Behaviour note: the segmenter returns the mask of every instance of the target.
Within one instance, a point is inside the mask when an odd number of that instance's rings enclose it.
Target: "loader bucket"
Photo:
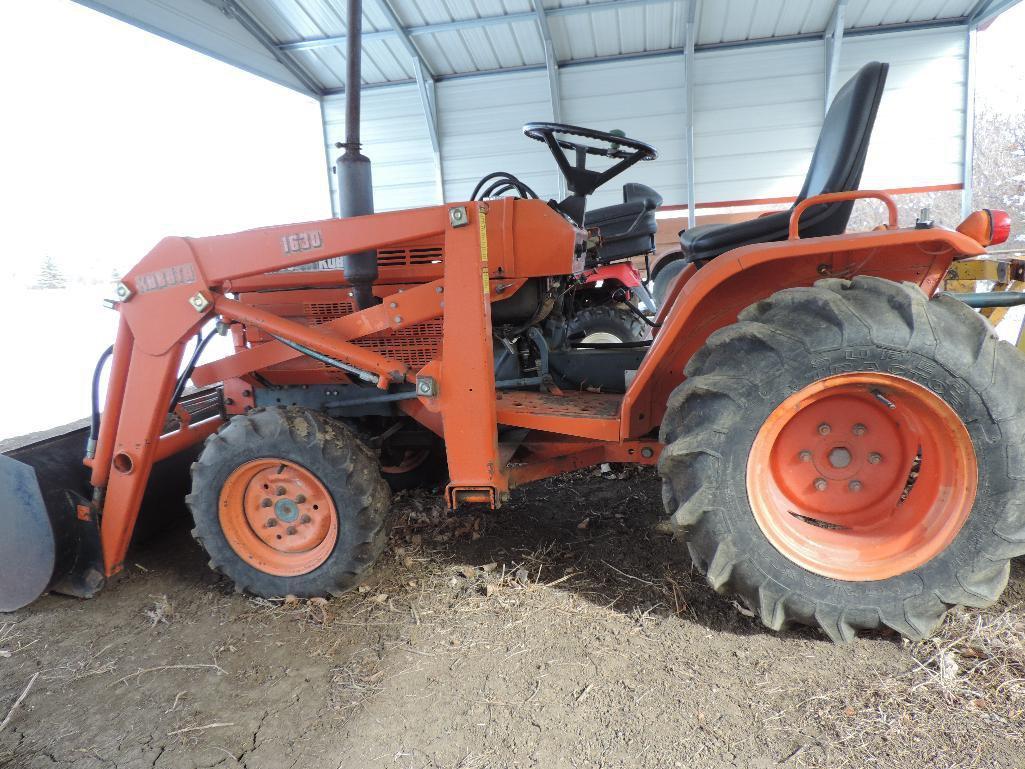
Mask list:
[[[14,611],[30,603],[47,590],[91,598],[104,584],[102,554],[96,522],[88,507],[85,495],[88,491],[87,473],[82,461],[87,431],[82,427],[54,431],[40,439],[19,443],[15,441],[0,457],[0,612]]]

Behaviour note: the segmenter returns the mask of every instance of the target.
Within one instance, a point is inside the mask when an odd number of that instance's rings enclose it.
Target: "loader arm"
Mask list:
[[[405,410],[431,429],[459,438],[449,442],[450,501],[497,501],[509,486],[498,456],[490,303],[506,298],[501,293],[520,287],[525,276],[573,272],[578,230],[540,201],[508,200],[446,206],[280,226],[206,238],[165,238],[125,276],[119,290],[121,320],[114,348],[109,386],[94,458],[88,461],[94,491],[88,514],[98,521],[106,577],[121,570],[154,461],[208,438],[223,422],[223,415],[192,424],[186,418],[174,432],[163,432],[186,344],[212,317],[256,329],[273,339],[196,369],[192,378],[198,386],[229,381],[303,355],[303,349],[334,361],[355,377],[372,382],[382,390],[428,377],[427,394]],[[438,239],[444,242],[443,278],[388,295],[381,303],[320,326],[303,325],[235,298],[235,287],[256,276],[265,287],[294,284],[296,275],[282,270],[355,252]],[[384,330],[401,330],[440,316],[443,320],[445,346],[460,353],[418,370],[352,340]],[[445,291],[456,292],[458,300],[445,305]],[[500,284],[490,282],[489,271],[503,278]]]
[[[398,213],[301,223],[206,238],[165,238],[124,277],[118,335],[115,343],[110,380],[95,457],[92,461],[93,513],[98,519],[106,577],[121,570],[153,464],[158,458],[203,440],[220,426],[222,418],[213,418],[163,435],[163,428],[186,342],[216,313],[229,321],[249,322],[376,375],[383,388],[406,377],[403,365],[340,338],[249,307],[224,295],[225,286],[232,280],[279,271],[317,261],[400,242],[444,234],[448,221],[445,208],[428,208]],[[382,310],[373,307],[366,331],[381,326]],[[246,373],[262,366],[266,359],[253,359],[249,368],[242,366]],[[275,342],[263,356],[287,346]]]

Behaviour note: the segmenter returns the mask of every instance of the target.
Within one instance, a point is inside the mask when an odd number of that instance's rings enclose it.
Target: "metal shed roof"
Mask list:
[[[920,28],[984,23],[1018,0],[364,0],[362,81],[369,87],[507,71],[515,71],[684,52],[688,19],[696,23],[695,51],[826,37],[840,13],[845,36]],[[345,0],[78,0],[85,4],[263,76],[317,96],[344,90]]]

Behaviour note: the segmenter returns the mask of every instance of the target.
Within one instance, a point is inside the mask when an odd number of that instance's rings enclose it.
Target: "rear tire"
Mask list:
[[[646,341],[650,336],[650,329],[644,322],[628,309],[606,305],[600,305],[585,308],[576,313],[568,320],[567,331],[569,339],[576,341],[587,341],[599,343],[617,343]]]
[[[790,621],[820,627],[833,641],[850,641],[858,631],[888,627],[914,640],[930,635],[949,608],[959,605],[982,607],[996,602],[1008,581],[1010,558],[1025,554],[1025,415],[1020,400],[1025,387],[1025,361],[1015,348],[998,340],[986,320],[960,302],[942,295],[930,301],[916,286],[860,276],[852,281],[830,279],[812,287],[787,289],[743,310],[735,324],[715,332],[686,366],[687,380],[671,395],[660,433],[666,447],[659,462],[665,507],[697,566],[715,590],[738,595],[768,628],[778,630]],[[965,436],[963,447],[947,437],[930,442],[940,428],[926,428],[902,493],[883,518],[868,520],[877,541],[861,540],[856,519],[809,520],[784,505],[782,518],[798,529],[807,526],[808,557],[786,547],[763,513],[780,499],[751,498],[752,489],[783,488],[764,479],[776,476],[778,464],[750,462],[768,425],[797,394],[843,381],[888,378],[911,394],[893,404],[882,389],[865,390],[867,403],[853,399],[850,408],[873,408],[872,395],[888,406],[874,406],[895,420],[914,418],[915,393],[953,416],[951,429]],[[934,515],[946,496],[926,497],[933,482],[916,483],[927,472],[953,467],[953,493],[967,489],[958,509],[942,508],[944,520],[959,516],[949,538],[932,541],[934,552],[900,553],[905,539],[887,538],[888,529],[911,509]],[[815,557],[815,547],[834,542],[854,542],[857,555],[842,565],[846,577],[828,576],[834,569]],[[876,454],[861,468],[866,493],[884,461]],[[888,547],[903,555],[883,568],[873,560]],[[837,421],[848,434],[865,426],[844,423],[845,401],[838,401]],[[784,486],[802,472],[791,463],[781,472]],[[962,451],[971,461],[950,464],[947,457]],[[843,514],[865,516],[862,501]],[[796,414],[813,407],[799,398]],[[807,438],[810,448],[828,428]],[[851,481],[844,478],[838,491],[847,494]],[[788,456],[799,451],[779,439]],[[802,450],[802,462],[820,461]],[[903,530],[915,536],[929,526]],[[800,493],[814,493],[806,479]]]
[[[651,292],[657,306],[661,308],[664,303],[669,291],[670,285],[686,266],[683,252],[676,252],[665,255],[652,269],[650,277],[652,288]]]
[[[192,465],[192,493],[186,498],[195,522],[193,534],[210,556],[210,566],[233,580],[238,590],[264,597],[338,595],[359,585],[386,545],[390,493],[373,454],[350,428],[317,412],[294,407],[255,410],[233,418],[219,432],[209,437],[197,462]]]

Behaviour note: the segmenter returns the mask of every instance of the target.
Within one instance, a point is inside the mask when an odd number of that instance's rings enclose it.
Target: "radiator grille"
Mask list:
[[[443,262],[443,249],[439,246],[422,246],[418,247],[410,247],[383,249],[378,250],[378,264],[380,269],[391,269],[414,266],[439,265]]]
[[[312,302],[304,303],[303,308],[305,317],[310,325],[319,325],[352,313],[355,309],[352,302],[340,301],[336,302]]]
[[[415,369],[421,368],[433,359],[440,357],[442,337],[442,319],[436,319],[398,330],[384,330],[353,341],[356,345],[366,348],[395,359]],[[348,302],[326,302],[324,303],[304,303],[304,313],[308,323],[313,326],[325,323],[351,313],[354,307]]]
[[[358,345],[391,357],[415,369],[421,368],[433,359],[440,357],[442,338],[442,321],[438,319],[397,330],[386,330],[353,341]]]

